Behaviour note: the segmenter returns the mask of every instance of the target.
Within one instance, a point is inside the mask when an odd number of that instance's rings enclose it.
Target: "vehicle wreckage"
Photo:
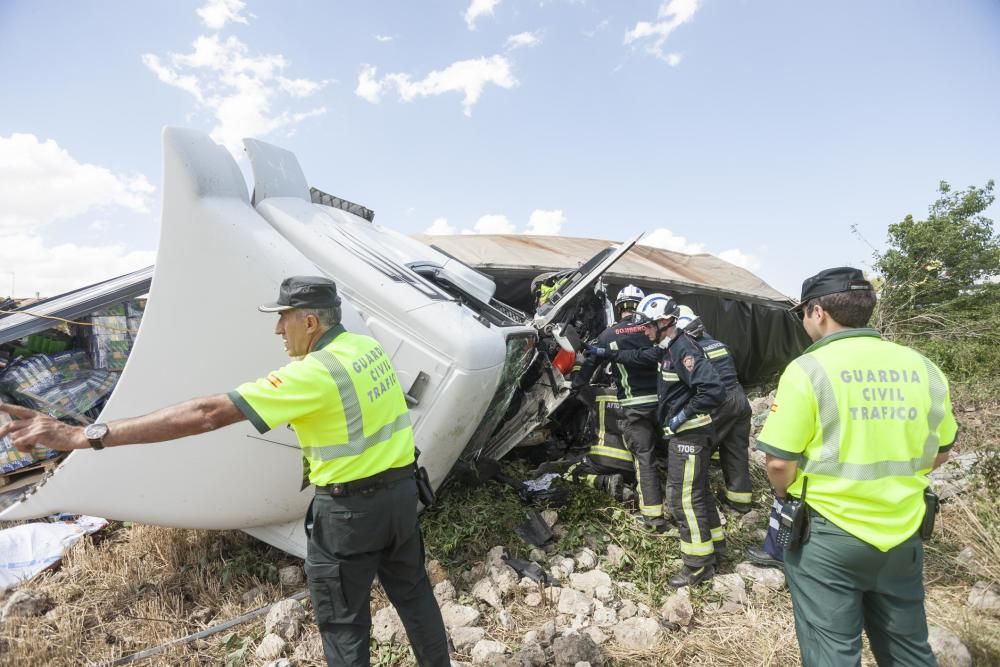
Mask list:
[[[223,393],[288,362],[269,321],[255,306],[271,298],[288,275],[321,274],[336,280],[343,299],[343,321],[347,329],[376,337],[390,356],[410,406],[419,460],[437,489],[460,460],[470,463],[501,458],[546,423],[570,392],[564,379],[580,341],[593,339],[610,321],[611,311],[600,279],[642,236],[600,249],[590,260],[559,274],[556,287],[531,316],[498,298],[496,280],[437,247],[373,223],[373,211],[310,187],[293,153],[257,140],[244,141],[254,181],[252,194],[232,154],[201,132],[167,127],[163,133],[163,200],[161,234],[155,267],[42,302],[0,319],[0,343],[51,326],[41,315],[71,318],[104,304],[149,293],[141,326],[118,382],[99,415],[102,422],[137,415],[200,395]],[[261,436],[248,421],[231,427],[169,443],[73,452],[1,513],[0,520],[28,519],[63,512],[182,528],[239,529],[294,555],[304,556],[306,540],[301,523],[313,491],[301,488],[301,456],[293,432],[281,427]],[[799,345],[778,294],[741,294],[746,303],[757,303],[753,319],[776,335],[752,342],[757,347],[793,353]],[[519,306],[533,308],[527,288],[519,286]],[[663,281],[646,272],[644,287],[662,288]],[[692,294],[720,296],[710,284]]]

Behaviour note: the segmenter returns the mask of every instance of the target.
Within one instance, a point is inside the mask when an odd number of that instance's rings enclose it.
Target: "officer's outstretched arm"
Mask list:
[[[226,394],[197,398],[138,417],[113,421],[108,424],[110,430],[103,440],[105,446],[161,442],[211,431],[247,419]],[[64,451],[89,448],[90,444],[85,436],[83,427],[63,423],[45,414],[16,405],[0,404],[0,409],[16,419],[0,428],[0,437],[9,436],[16,450],[27,453],[37,446]]]

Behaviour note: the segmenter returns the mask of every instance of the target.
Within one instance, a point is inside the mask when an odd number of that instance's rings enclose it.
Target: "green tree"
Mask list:
[[[994,201],[994,181],[990,180],[983,188],[972,187],[954,193],[948,183],[943,181],[939,184],[939,198],[930,206],[927,220],[917,220],[909,214],[900,222],[889,226],[888,234],[888,250],[875,258],[875,267],[883,276],[882,296],[886,307],[901,315],[911,311],[943,306],[971,292],[977,291],[984,282],[1000,273],[1000,238],[994,233],[992,220],[982,214]]]

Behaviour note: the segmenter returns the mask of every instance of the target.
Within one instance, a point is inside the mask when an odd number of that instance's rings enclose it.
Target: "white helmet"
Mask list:
[[[686,329],[691,322],[697,318],[697,316],[691,308],[685,305],[678,306],[677,326],[682,329]]]
[[[616,308],[624,303],[632,303],[634,305],[639,303],[645,296],[643,291],[635,285],[629,284],[620,290],[615,301]]]
[[[678,306],[672,297],[662,293],[654,293],[643,298],[638,305],[637,312],[641,319],[648,322],[669,318],[677,318],[679,313]]]

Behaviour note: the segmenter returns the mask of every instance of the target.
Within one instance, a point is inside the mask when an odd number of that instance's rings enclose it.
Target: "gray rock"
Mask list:
[[[546,562],[547,558],[547,554],[541,549],[537,548],[533,548],[529,553],[528,559],[532,561],[541,564]]]
[[[735,605],[744,605],[748,603],[748,598],[744,581],[740,574],[732,573],[731,574],[719,575],[713,578],[713,591],[722,595],[725,601],[729,602]]]
[[[581,630],[590,626],[590,619],[588,615],[580,613],[574,616],[570,624],[570,630],[575,631]],[[563,634],[567,634],[565,631]]]
[[[476,625],[481,617],[480,612],[475,608],[455,603],[449,603],[442,606],[441,611],[446,627],[450,630],[460,627],[466,627]]]
[[[595,644],[599,646],[608,641],[609,637],[601,628],[594,626],[585,628],[580,633],[588,636],[593,640]]]
[[[608,627],[614,625],[618,622],[618,617],[617,612],[613,609],[607,607],[599,609],[596,609],[593,614],[593,619],[596,626],[603,627]]]
[[[626,620],[613,627],[612,631],[619,646],[631,650],[644,651],[653,649],[662,638],[663,632],[659,624],[653,619],[645,617],[635,617]]]
[[[506,630],[513,629],[514,625],[513,617],[508,610],[504,609],[499,611],[497,614],[497,622],[500,627]]]
[[[494,660],[493,656],[504,656],[506,653],[506,646],[498,641],[483,639],[476,643],[471,652],[472,661],[474,665],[481,664],[493,664]]]
[[[505,546],[495,546],[487,553],[484,564],[487,572],[488,572],[490,567],[494,567],[505,566],[504,556],[508,554]]]
[[[504,565],[491,567],[488,574],[495,584],[500,593],[501,597],[506,597],[510,595],[514,589],[516,589],[520,581],[520,578],[516,571],[504,563]]]
[[[627,554],[622,548],[615,544],[609,544],[607,548],[607,562],[612,569],[623,565],[627,559]]]
[[[472,588],[471,593],[473,597],[486,603],[495,609],[503,609],[501,594],[494,581],[489,578],[484,578],[477,582]]]
[[[583,548],[574,556],[574,560],[576,567],[576,571],[580,572],[590,570],[596,567],[598,562],[597,555],[589,548]]]
[[[564,525],[560,524],[553,527],[552,530],[554,536],[556,540],[560,540],[564,538],[568,535],[568,528]]]
[[[478,581],[488,574],[488,566],[484,564],[476,564],[468,570],[461,573],[460,577],[460,581],[466,584],[470,585]]]
[[[743,528],[753,528],[759,520],[760,516],[759,512],[756,510],[751,510],[740,517],[740,523]]]
[[[296,667],[296,663],[291,660],[287,658],[281,658],[265,663],[263,667]]]
[[[580,614],[589,615],[593,608],[593,602],[589,595],[582,592],[570,588],[564,589],[560,595],[558,606],[559,613],[575,615]]]
[[[562,558],[555,559],[557,560],[556,564],[560,566],[564,573],[568,576],[575,572],[576,568],[575,561],[571,558],[560,557]]]
[[[478,627],[458,627],[449,632],[450,636],[457,652],[467,654],[471,651],[476,644],[484,638],[485,634],[485,630]]]
[[[763,528],[754,531],[754,541],[758,544],[762,544],[766,538],[767,534],[767,530]]]
[[[555,526],[558,521],[558,514],[555,510],[547,509],[541,512],[542,518],[547,525],[551,528]]]
[[[255,650],[255,654],[258,659],[266,661],[274,660],[281,656],[288,644],[285,639],[275,634],[267,634],[261,641]]]
[[[1000,611],[1000,591],[997,586],[984,581],[978,581],[974,585],[968,596],[968,604],[975,608],[987,611]]]
[[[584,634],[571,634],[555,638],[552,643],[552,650],[556,667],[573,667],[580,662],[589,662],[596,665],[601,665],[605,662],[599,648],[592,638]]]
[[[305,580],[302,566],[297,565],[293,565],[279,569],[278,574],[280,585],[288,587],[297,587],[303,585]]]
[[[564,581],[568,577],[568,573],[564,571],[563,567],[560,565],[552,565],[549,571],[552,577],[558,581]]]
[[[601,602],[611,602],[614,598],[614,591],[612,586],[599,586],[594,589],[594,597]]]
[[[536,592],[532,592],[525,595],[524,604],[529,607],[536,607],[540,606],[542,602],[542,595]]]
[[[556,632],[555,623],[552,619],[544,623],[538,630],[538,638],[540,643],[546,646],[550,644],[555,636]]]
[[[456,595],[456,591],[453,583],[449,580],[444,580],[434,585],[434,595],[440,605],[455,599]]]
[[[966,546],[956,557],[956,561],[971,574],[978,576],[989,576],[983,565],[977,557],[975,551],[971,546]]]
[[[7,600],[0,615],[0,621],[4,621],[10,618],[21,617],[34,617],[43,615],[55,606],[46,592],[26,589],[14,592]]]
[[[619,619],[628,619],[635,616],[637,612],[636,604],[630,600],[624,600],[621,607],[617,611]]]
[[[584,572],[571,574],[569,583],[572,588],[582,592],[589,596],[593,597],[597,588],[602,587],[610,587],[612,583],[611,577],[606,573],[597,569]]]
[[[661,616],[667,621],[685,627],[689,625],[694,615],[694,611],[686,586],[683,593],[679,592],[671,596],[666,600],[661,608]]]
[[[928,640],[939,667],[972,667],[973,661],[968,648],[962,643],[958,637],[949,631],[938,627],[930,626]]]
[[[539,636],[539,630],[532,630],[525,633],[521,644],[537,643],[540,641]]]
[[[313,662],[320,663],[325,662],[322,640],[319,635],[313,635],[298,644],[293,652],[292,660],[296,662]]]
[[[404,626],[395,609],[390,605],[376,612],[372,619],[372,635],[380,644],[392,643],[409,644]]]
[[[514,656],[516,663],[524,667],[544,667],[549,664],[548,658],[542,646],[536,642],[531,642],[525,641],[520,650]]]
[[[736,565],[736,573],[745,578],[774,590],[780,590],[784,588],[786,583],[784,572],[777,568],[761,567],[746,562]]]
[[[265,619],[265,631],[277,635],[286,640],[293,640],[301,633],[305,619],[305,612],[302,606],[298,601],[291,599],[285,599],[274,604],[269,610]]]
[[[549,601],[549,603],[553,604],[557,604],[562,594],[563,589],[559,587],[545,587],[543,598]]]

